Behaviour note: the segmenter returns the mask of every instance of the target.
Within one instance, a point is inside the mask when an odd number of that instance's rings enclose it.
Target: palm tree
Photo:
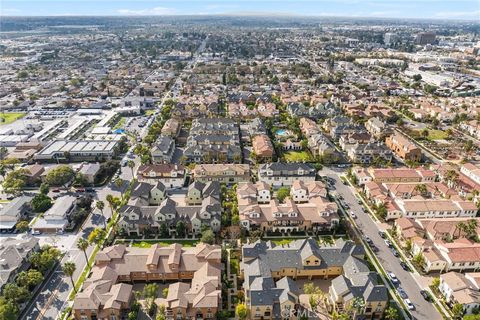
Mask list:
[[[460,230],[459,231],[459,237],[460,237],[462,232],[466,234],[467,234],[467,231],[468,227],[466,223],[464,222],[458,222],[456,225],[456,229]]]
[[[133,160],[129,160],[127,164],[130,169],[131,169],[132,177],[132,178],[136,177],[134,176],[134,172],[135,162]]]
[[[109,193],[106,197],[106,201],[107,201],[110,207],[112,216],[113,216],[113,210],[114,200],[114,196],[110,194]]]
[[[86,251],[89,246],[89,244],[87,240],[83,238],[80,238],[77,243],[77,248],[83,251],[87,264],[88,267],[89,265],[88,257]]]
[[[428,191],[427,186],[424,184],[417,184],[414,189],[414,190],[418,192],[424,197],[427,195]]]
[[[62,267],[62,272],[63,270],[64,274],[70,277],[73,288],[75,292],[77,292],[75,286],[73,278],[73,275],[76,269],[76,266],[74,262],[65,262],[65,263]]]
[[[99,199],[96,203],[96,208],[100,210],[101,212],[102,217],[103,219],[104,227],[106,230],[106,221],[105,217],[103,213],[104,206],[104,202],[100,200]],[[108,196],[107,194],[107,198],[108,200]]]

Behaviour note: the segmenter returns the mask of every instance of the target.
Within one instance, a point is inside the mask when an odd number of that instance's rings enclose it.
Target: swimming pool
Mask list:
[[[288,135],[288,131],[285,129],[280,129],[276,131],[276,135],[283,136],[284,136]]]

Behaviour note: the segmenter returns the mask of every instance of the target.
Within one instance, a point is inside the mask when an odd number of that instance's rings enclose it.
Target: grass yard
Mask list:
[[[122,129],[124,126],[126,122],[126,118],[124,117],[122,117],[113,128],[113,130],[120,129]]]
[[[429,133],[428,137],[425,138],[430,141],[441,140],[447,139],[448,137],[447,133],[442,130],[428,129],[428,133]],[[422,131],[420,130],[415,130],[412,132],[415,132],[414,136],[421,137],[422,137]]]
[[[277,245],[286,245],[292,242],[295,239],[283,239],[279,240],[273,240],[271,241]]]
[[[185,240],[179,239],[177,240],[164,240],[160,241],[156,240],[147,240],[139,242],[133,242],[132,245],[133,247],[148,248],[155,244],[158,244],[163,247],[168,246],[174,243],[178,243],[184,246],[185,247],[191,247],[195,246],[198,242],[197,240]]]
[[[24,117],[27,114],[25,113],[20,113],[22,112],[17,113],[13,113],[13,112],[11,113],[1,113],[0,116],[0,125],[8,124],[13,122]]]
[[[283,153],[283,156],[286,162],[309,162],[313,160],[311,154],[307,151],[289,151]]]
[[[158,110],[155,109],[149,109],[151,110],[147,110],[145,113],[146,116],[149,116],[153,114]]]

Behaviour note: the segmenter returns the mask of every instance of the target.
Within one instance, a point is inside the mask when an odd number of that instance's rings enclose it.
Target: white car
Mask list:
[[[395,274],[391,272],[387,272],[388,277],[389,277],[392,282],[392,283],[396,284],[400,282],[399,281]]]
[[[352,211],[350,211],[350,216],[354,219],[358,218],[357,217],[356,214]]]
[[[404,301],[407,306],[409,310],[415,310],[415,307],[409,299],[404,299]]]

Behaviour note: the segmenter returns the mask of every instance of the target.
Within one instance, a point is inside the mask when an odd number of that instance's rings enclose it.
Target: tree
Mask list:
[[[286,197],[288,197],[290,193],[290,189],[286,187],[282,187],[278,189],[277,194],[277,198],[280,203],[283,203]]]
[[[130,169],[131,169],[132,177],[133,178],[135,177],[134,172],[135,162],[133,160],[129,160],[127,164]]]
[[[385,310],[385,319],[390,320],[394,320],[398,319],[398,313],[397,309],[393,308],[394,307],[390,307]]]
[[[454,319],[461,319],[464,313],[464,309],[462,304],[458,303],[455,303],[452,308],[452,313],[454,317]]]
[[[63,266],[62,267],[62,271],[63,271],[65,275],[69,276],[75,293],[77,292],[75,286],[74,280],[73,279],[73,275],[76,269],[76,266],[74,262],[65,262]]]
[[[38,193],[32,200],[31,203],[32,210],[37,213],[42,213],[46,211],[50,208],[51,208],[52,204],[51,198],[46,195],[42,193]]]
[[[104,202],[100,200],[99,199],[96,203],[96,208],[100,210],[103,220],[104,227],[106,230],[106,220],[103,212],[104,206]]]
[[[425,139],[429,136],[429,130],[425,128],[425,130],[424,128],[421,132],[421,136]]]
[[[117,188],[120,189],[121,189],[124,184],[124,180],[120,178],[116,178],[118,179],[115,179],[114,183]]]
[[[119,203],[121,201],[118,198],[113,196],[113,195],[110,194],[106,196],[106,199],[108,203],[111,210],[111,215],[113,218],[114,214],[114,211]]]
[[[18,308],[16,304],[12,301],[0,296],[0,319],[7,320],[17,320]]]
[[[163,222],[162,224],[161,222],[159,229],[159,233],[161,238],[165,238],[169,236],[169,233],[168,228],[165,222]]]
[[[215,241],[215,236],[214,232],[210,229],[207,229],[202,232],[201,240],[200,241],[204,243],[211,244],[213,244]]]
[[[438,289],[440,285],[440,279],[439,277],[434,277],[432,280],[431,285],[435,290],[439,290]]]
[[[98,228],[96,228],[89,234],[88,239],[89,243],[92,243],[99,244],[102,242],[106,235],[106,231],[104,229]]]
[[[21,221],[16,224],[16,230],[21,233],[25,232],[29,230],[29,223],[26,221]]]
[[[165,320],[166,318],[165,311],[165,307],[164,305],[160,305],[158,310],[157,313],[156,320]]]
[[[423,77],[419,74],[415,74],[414,76],[413,74],[413,80],[417,82],[421,80],[422,78]]]
[[[40,186],[39,190],[41,194],[46,195],[48,195],[49,189],[49,184],[47,183],[42,183]]]
[[[43,246],[39,252],[33,253],[30,257],[30,261],[34,267],[43,273],[51,269],[62,253],[56,248],[49,246]]]
[[[145,300],[145,307],[148,314],[152,315],[155,307],[154,301],[157,296],[157,293],[159,288],[157,284],[156,283],[146,284],[143,290],[142,294]]]
[[[12,301],[15,303],[21,303],[25,301],[30,297],[30,293],[28,289],[26,287],[20,286],[19,286],[15,283],[7,283],[2,290],[3,296],[4,297],[8,300]]]
[[[34,269],[30,269],[27,271],[23,271],[18,274],[16,279],[16,283],[20,286],[25,287],[34,287],[42,282],[44,278],[42,273]]]
[[[236,316],[241,320],[243,320],[247,319],[248,314],[248,310],[245,304],[244,303],[240,303],[238,304],[237,304],[235,312]]]
[[[165,287],[162,291],[162,296],[165,298],[167,298],[169,290],[168,287],[166,289]]]
[[[3,182],[3,186],[5,193],[10,194],[15,194],[22,190],[26,185],[27,181],[27,175],[30,173],[25,169],[19,169],[8,173]]]
[[[414,189],[414,190],[418,192],[424,197],[426,197],[428,193],[428,190],[426,184],[417,184]]]
[[[89,265],[88,257],[86,251],[87,250],[89,246],[89,242],[85,239],[84,238],[80,238],[77,242],[77,248],[83,251],[86,261],[88,267]]]
[[[75,173],[71,167],[67,165],[59,165],[48,172],[45,178],[45,182],[53,186],[62,186],[66,187],[66,184],[70,182],[74,177]]]
[[[184,222],[182,221],[178,221],[176,225],[176,235],[179,237],[185,237],[186,233],[186,227]]]

